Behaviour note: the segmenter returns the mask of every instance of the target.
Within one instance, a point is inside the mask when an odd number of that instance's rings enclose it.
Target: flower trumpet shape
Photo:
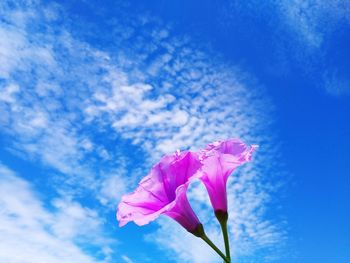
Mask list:
[[[201,166],[198,154],[190,152],[178,152],[174,154],[165,156],[153,167],[148,175],[142,179],[136,191],[130,194],[123,196],[121,202],[118,207],[117,217],[120,227],[133,220],[137,225],[144,225],[154,220],[162,214],[166,215],[180,223],[187,231],[194,233],[201,224],[191,207],[187,198],[186,193],[190,180],[194,176]]]
[[[204,184],[209,195],[210,200],[215,212],[222,212],[227,213],[227,197],[226,186],[228,178],[237,167],[251,160],[252,153],[259,146],[255,145],[252,145],[248,148],[243,142],[238,139],[227,139],[229,140],[215,142],[209,145],[199,153],[203,164],[199,178]]]

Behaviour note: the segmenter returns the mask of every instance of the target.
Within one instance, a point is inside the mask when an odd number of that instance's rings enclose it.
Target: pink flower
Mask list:
[[[239,166],[251,160],[252,153],[259,146],[255,145],[252,145],[248,148],[243,142],[238,139],[227,139],[229,140],[215,142],[208,145],[205,149],[200,152],[201,159],[203,164],[199,178],[204,184],[207,190],[213,207],[215,212],[218,211],[227,212],[227,197],[226,186],[229,175]]]
[[[177,152],[174,154],[165,156],[153,167],[148,175],[142,179],[136,191],[128,195],[123,196],[118,208],[117,217],[120,227],[133,220],[138,225],[145,225],[157,218],[159,215],[164,214],[172,218],[182,225],[188,232],[193,232],[201,224],[191,207],[187,198],[186,193],[190,180],[200,168],[201,164],[197,154],[190,152]]]

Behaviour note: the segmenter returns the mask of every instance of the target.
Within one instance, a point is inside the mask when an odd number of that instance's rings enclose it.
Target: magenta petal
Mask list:
[[[217,152],[224,154],[230,154],[238,157],[245,160],[246,161],[250,161],[251,159],[252,154],[257,147],[258,149],[258,145],[251,145],[249,150],[247,147],[240,139],[235,138],[231,138],[224,141],[217,141],[207,145],[205,149],[201,151],[202,158],[205,158],[205,156],[209,156]]]
[[[225,141],[217,142],[208,145],[204,150],[200,152],[203,165],[200,173],[199,178],[204,184],[208,192],[214,211],[220,210],[226,212],[227,212],[227,199],[226,186],[229,175],[239,166],[251,160],[252,154],[257,147],[256,145],[252,145],[249,149],[244,143],[237,139],[230,139]]]
[[[123,196],[118,208],[117,217],[121,227],[132,220],[139,225],[144,225],[155,219],[161,214],[165,214],[178,222],[190,232],[196,228],[199,223],[198,219],[191,208],[186,196],[187,188],[191,178],[193,178],[200,167],[201,163],[197,154],[190,152],[177,152],[176,154],[164,156],[159,163],[154,166],[146,177],[142,179],[136,191],[128,195]]]
[[[174,206],[168,211],[164,214],[175,220],[190,232],[193,232],[195,229],[200,223],[198,218],[191,207],[189,202],[187,198],[186,192],[188,187],[188,184],[182,186],[177,189],[176,201]]]

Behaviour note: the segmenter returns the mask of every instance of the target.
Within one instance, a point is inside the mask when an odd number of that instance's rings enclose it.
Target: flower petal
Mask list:
[[[162,158],[160,162],[155,165],[147,176],[141,180],[137,189],[131,194],[123,196],[122,200],[118,207],[117,218],[122,226],[128,222],[133,221],[139,225],[144,225],[155,219],[161,214],[165,214],[178,222],[190,232],[197,227],[200,223],[197,217],[194,213],[187,199],[186,192],[190,181],[195,175],[202,165],[196,153],[188,152],[178,152],[172,155],[167,155]]]
[[[227,197],[226,186],[229,175],[239,166],[251,160],[252,154],[257,147],[257,145],[253,145],[248,148],[240,139],[230,139],[225,141],[220,141],[207,145],[207,147],[199,153],[203,164],[200,174],[198,177],[204,184],[208,192],[214,211],[220,210],[226,212],[227,212]]]

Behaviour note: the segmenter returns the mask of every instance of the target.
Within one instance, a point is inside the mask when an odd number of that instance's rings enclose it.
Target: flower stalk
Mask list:
[[[221,227],[225,245],[225,249],[226,257],[228,261],[227,262],[231,263],[230,251],[230,247],[228,233],[227,225],[228,217],[228,213],[224,211],[220,210],[218,210],[215,212],[216,218],[217,218],[219,222]]]
[[[208,244],[219,256],[223,259],[225,263],[230,263],[230,261],[221,251],[208,237],[205,233],[204,229],[202,224],[199,224],[193,232],[191,233],[200,238]]]

